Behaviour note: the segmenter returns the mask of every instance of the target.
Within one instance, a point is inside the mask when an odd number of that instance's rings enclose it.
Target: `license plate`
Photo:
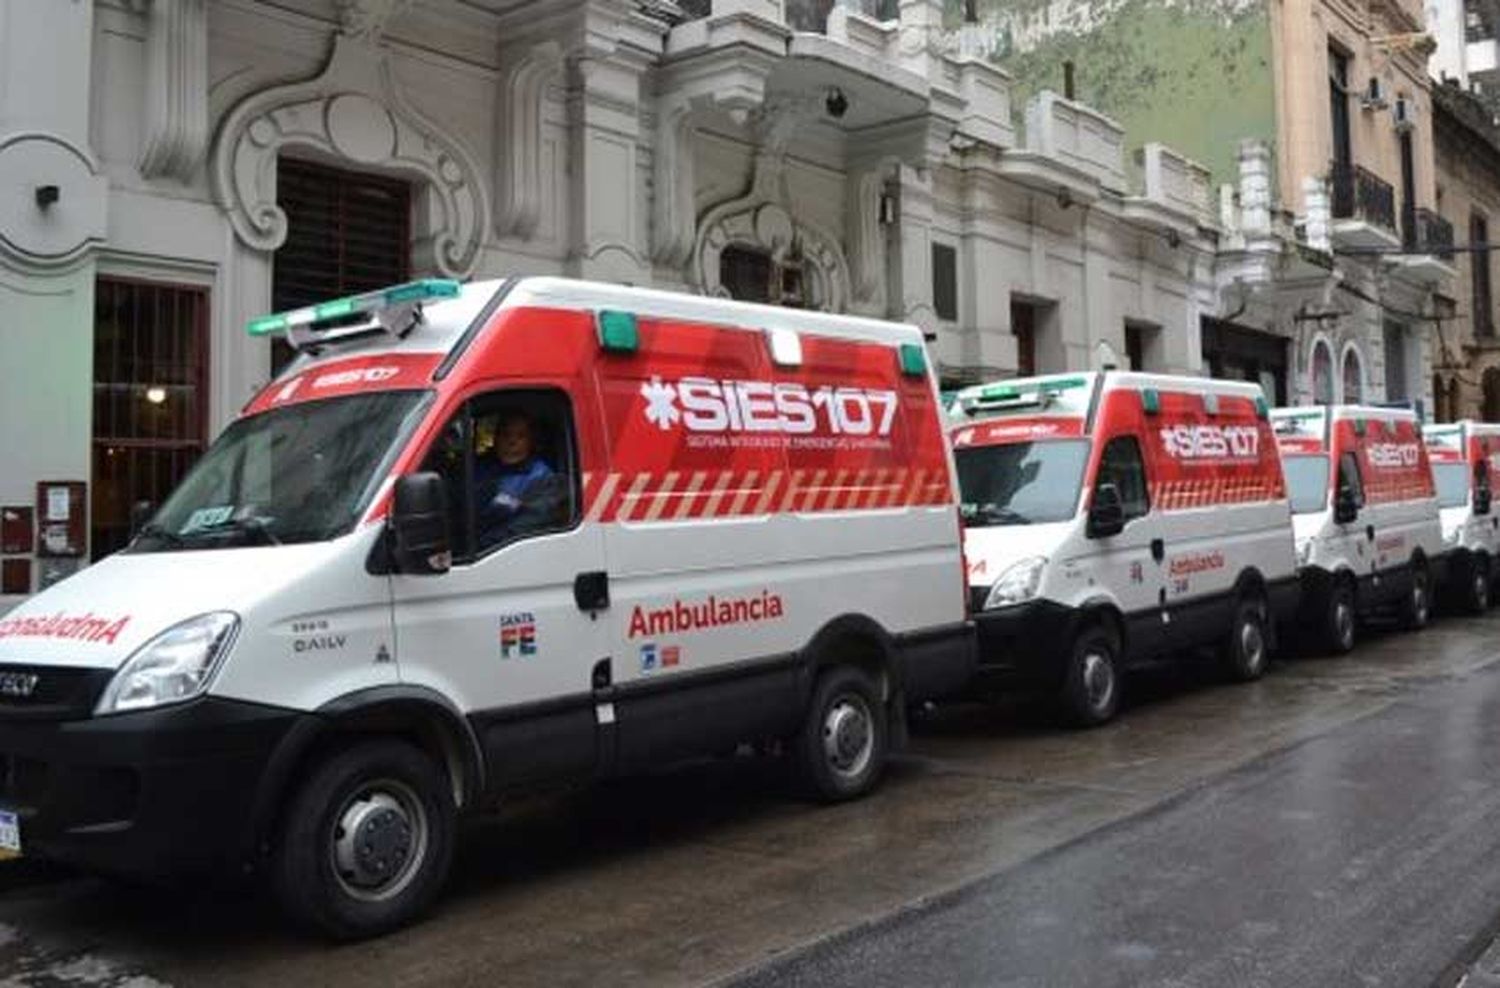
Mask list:
[[[14,812],[0,810],[0,860],[4,860],[21,857],[20,827],[18,815]]]

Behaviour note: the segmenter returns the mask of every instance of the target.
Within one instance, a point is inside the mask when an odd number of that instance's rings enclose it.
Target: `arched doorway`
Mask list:
[[[1357,348],[1351,344],[1344,350],[1342,373],[1342,401],[1349,403],[1358,403],[1363,401],[1363,369]]]
[[[1492,422],[1500,421],[1500,368],[1491,367],[1485,371],[1482,378],[1483,392],[1483,417],[1485,421]]]
[[[1313,401],[1318,404],[1332,404],[1334,400],[1333,363],[1331,349],[1326,340],[1320,339],[1314,342],[1311,357],[1311,382]]]

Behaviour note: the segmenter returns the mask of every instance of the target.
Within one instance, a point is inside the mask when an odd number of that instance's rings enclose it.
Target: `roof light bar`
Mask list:
[[[373,313],[396,306],[457,297],[462,288],[458,281],[449,279],[422,279],[387,288],[320,303],[316,305],[280,313],[257,317],[248,322],[246,329],[250,336],[266,336],[322,322],[360,314]]]

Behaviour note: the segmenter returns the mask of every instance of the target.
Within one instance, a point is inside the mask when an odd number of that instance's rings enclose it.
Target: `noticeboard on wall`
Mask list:
[[[81,557],[86,553],[88,528],[87,521],[86,483],[81,481],[42,481],[37,484],[36,522],[37,528],[36,554],[45,557]]]
[[[32,553],[34,544],[34,516],[32,507],[11,505],[0,507],[0,554],[11,555],[28,555]]]

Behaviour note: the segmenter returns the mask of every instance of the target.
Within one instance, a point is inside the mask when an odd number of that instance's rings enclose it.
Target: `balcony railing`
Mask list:
[[[1414,211],[1414,228],[1408,232],[1406,245],[1407,249],[1436,256],[1445,260],[1451,260],[1453,256],[1454,232],[1452,224],[1434,211],[1423,208],[1419,208]]]
[[[1397,231],[1394,188],[1379,177],[1359,166],[1334,168],[1332,175],[1332,210],[1334,219],[1357,219],[1394,233]]]

